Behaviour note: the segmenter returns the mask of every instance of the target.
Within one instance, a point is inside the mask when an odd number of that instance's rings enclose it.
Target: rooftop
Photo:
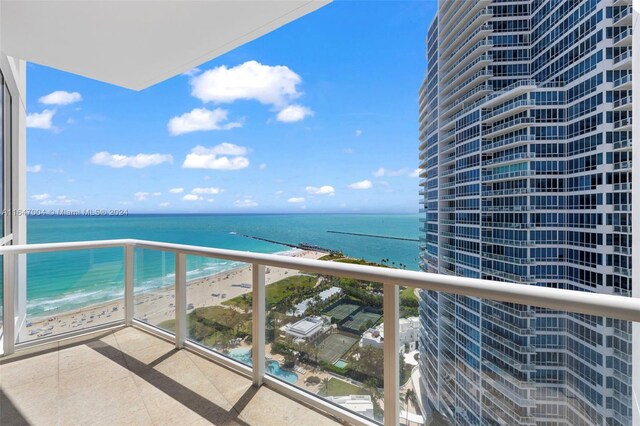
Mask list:
[[[298,335],[302,337],[307,336],[311,334],[317,329],[323,326],[324,322],[322,318],[318,317],[307,317],[287,327],[286,331],[293,335]]]
[[[251,379],[202,357],[186,349],[177,350],[173,344],[135,328],[129,327],[115,331],[102,332],[95,337],[70,343],[63,341],[42,347],[35,352],[3,358],[0,364],[0,424],[12,425],[83,424],[128,424],[143,425],[166,424],[197,425],[203,424],[246,425],[288,425],[299,424],[301,418],[313,425],[339,425],[334,420],[284,396],[265,386],[253,387]],[[269,413],[268,423],[263,415]]]

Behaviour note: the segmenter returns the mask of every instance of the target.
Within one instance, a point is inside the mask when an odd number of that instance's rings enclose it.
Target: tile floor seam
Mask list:
[[[124,362],[129,374],[133,381],[135,386],[139,393],[138,393],[141,399],[146,412],[152,425],[157,425],[154,421],[146,401],[142,393],[142,390],[140,386],[134,376],[135,376],[134,372],[128,367],[130,367],[126,357],[123,354]],[[112,331],[112,334],[118,350],[120,353],[124,354],[116,336],[116,332]]]
[[[191,362],[205,379],[208,382],[213,386],[220,395],[226,402],[227,404],[231,405],[231,410],[227,411],[231,415],[235,415],[236,418],[239,418],[240,414],[235,408],[235,404],[233,404],[228,400],[224,394],[213,381],[210,380],[207,374],[205,374],[203,370],[195,363],[191,357],[187,356]],[[181,349],[196,356],[201,356],[193,352],[191,352],[187,349]],[[222,368],[227,368],[219,364],[217,364],[211,360],[206,360],[213,363],[217,365]]]

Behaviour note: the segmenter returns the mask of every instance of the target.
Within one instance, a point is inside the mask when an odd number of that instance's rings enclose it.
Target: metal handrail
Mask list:
[[[134,248],[171,252],[176,254],[176,266],[175,281],[176,329],[175,338],[177,347],[193,347],[186,339],[186,256],[190,255],[242,262],[252,264],[253,286],[253,362],[252,371],[254,384],[259,385],[266,381],[296,399],[312,403],[358,424],[371,424],[371,422],[296,389],[265,377],[265,266],[279,267],[382,283],[384,287],[383,314],[385,339],[384,344],[384,396],[385,425],[397,424],[399,413],[399,286],[403,286],[547,308],[632,321],[640,321],[640,299],[611,295],[582,292],[430,273],[325,261],[251,252],[132,239],[110,240],[6,246],[0,248],[0,255],[5,257],[5,265],[14,265],[9,270],[10,281],[4,284],[4,355],[14,351],[15,337],[14,321],[5,320],[14,315],[14,292],[16,256],[25,254],[120,247],[124,249],[125,277],[125,320],[127,325],[133,324],[133,290]]]

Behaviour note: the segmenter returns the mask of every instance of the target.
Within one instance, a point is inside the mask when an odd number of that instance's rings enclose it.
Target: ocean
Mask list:
[[[418,270],[419,222],[417,215],[348,215],[326,214],[284,215],[135,215],[115,217],[28,217],[28,240],[30,244],[39,243],[129,238],[267,253],[286,252],[290,247],[246,237],[248,235],[291,244],[306,243],[341,251],[348,256],[376,262],[387,259],[390,266],[403,266],[411,270]],[[122,249],[102,249],[67,252],[30,254],[27,258],[27,314],[37,316],[74,309],[122,297],[124,276]],[[136,249],[136,291],[169,285],[173,282],[174,259],[171,254]],[[189,257],[187,264],[189,280],[239,266],[236,262],[212,259]],[[387,239],[326,232],[333,231],[369,234],[403,238],[408,240]]]

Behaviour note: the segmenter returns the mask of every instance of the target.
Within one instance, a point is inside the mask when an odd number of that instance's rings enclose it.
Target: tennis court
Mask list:
[[[359,338],[357,337],[339,333],[335,333],[328,336],[318,345],[319,349],[318,358],[331,364],[332,364],[340,359],[352,346],[358,342]]]
[[[352,316],[348,320],[341,324],[342,327],[355,332],[360,332],[361,328],[367,328],[368,324],[372,326],[380,319],[381,315],[377,313],[373,312],[360,311]]]
[[[354,312],[358,310],[362,306],[348,303],[342,303],[325,312],[325,314],[333,318],[336,322],[340,322],[351,315]]]

